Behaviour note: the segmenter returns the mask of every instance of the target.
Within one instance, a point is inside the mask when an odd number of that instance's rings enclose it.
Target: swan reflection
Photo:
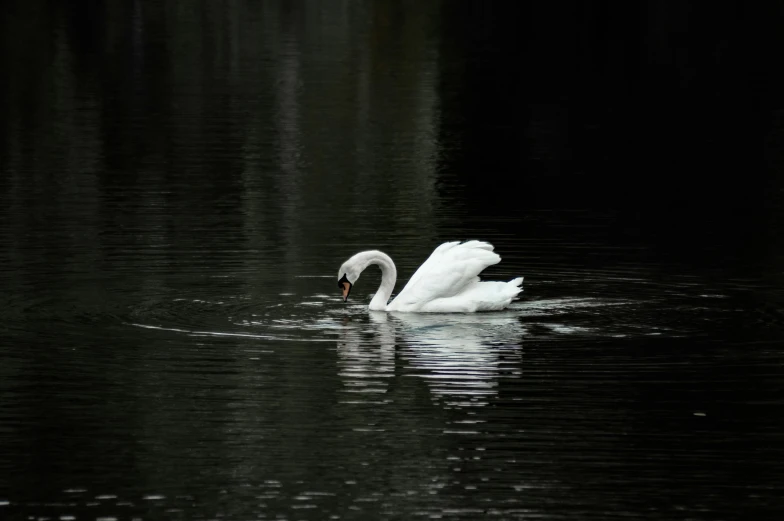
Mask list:
[[[394,327],[385,321],[380,321],[380,317],[372,317],[370,323],[346,320],[340,330],[337,350],[338,354],[339,374],[348,392],[367,393],[386,393],[388,389],[387,380],[394,375],[395,335]],[[371,315],[383,315],[386,313],[379,313],[371,312]]]
[[[470,406],[484,406],[498,391],[499,381],[504,378],[517,378],[521,375],[522,359],[521,339],[524,332],[516,313],[470,314],[451,315],[371,312],[358,319],[347,319],[338,339],[339,373],[348,392],[367,393],[386,393],[391,389],[396,371],[396,362],[399,376],[414,376],[424,379],[434,397],[443,400],[447,405]],[[384,398],[376,394],[373,401],[384,402]],[[366,401],[367,395],[357,400]]]

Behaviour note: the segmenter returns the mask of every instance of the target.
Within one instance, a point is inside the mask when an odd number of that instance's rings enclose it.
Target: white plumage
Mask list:
[[[403,289],[392,302],[387,303],[395,285],[397,272],[394,264],[389,256],[377,250],[359,252],[342,265],[338,274],[339,282],[345,300],[362,271],[372,264],[378,265],[382,272],[382,280],[379,289],[369,305],[369,310],[380,311],[421,312],[468,312],[500,310],[508,306],[522,290],[523,276],[507,282],[479,281],[479,274],[487,267],[498,263],[501,259],[499,255],[493,252],[493,246],[487,242],[475,241],[447,242],[436,248],[430,256],[414,274]]]

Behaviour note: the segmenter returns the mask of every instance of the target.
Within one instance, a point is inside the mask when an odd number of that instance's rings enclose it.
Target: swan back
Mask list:
[[[444,243],[435,249],[431,255],[414,274],[400,293],[386,308],[391,311],[462,311],[469,312],[477,310],[476,297],[481,296],[480,302],[496,292],[479,282],[479,274],[487,267],[498,263],[502,259],[493,250],[493,246],[487,242],[473,240],[462,243],[456,241]],[[505,305],[520,291],[518,287],[513,296],[507,299],[503,291]],[[481,289],[472,287],[477,284],[481,284]],[[505,286],[510,283],[497,283]]]

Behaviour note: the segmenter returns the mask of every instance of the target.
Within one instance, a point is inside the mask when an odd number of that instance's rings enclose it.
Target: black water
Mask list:
[[[611,8],[600,2],[521,4],[452,2],[237,2],[14,2],[2,8],[0,51],[0,518],[14,519],[780,519],[784,511],[784,240],[784,122],[781,13],[776,7],[656,2]],[[526,277],[524,297],[505,312],[474,315],[372,314],[365,309],[380,277],[366,272],[344,305],[335,285],[339,263],[360,249],[381,248],[395,259],[403,282],[441,241],[472,238],[491,241],[504,261],[486,271],[487,278]]]

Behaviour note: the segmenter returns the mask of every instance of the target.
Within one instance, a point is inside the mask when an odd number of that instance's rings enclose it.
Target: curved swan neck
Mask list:
[[[381,283],[375,295],[369,304],[369,309],[375,311],[384,311],[394,288],[396,280],[396,268],[391,258],[386,254],[377,250],[373,250],[357,254],[362,258],[357,260],[361,263],[363,271],[368,266],[374,264],[380,267],[382,274]]]

